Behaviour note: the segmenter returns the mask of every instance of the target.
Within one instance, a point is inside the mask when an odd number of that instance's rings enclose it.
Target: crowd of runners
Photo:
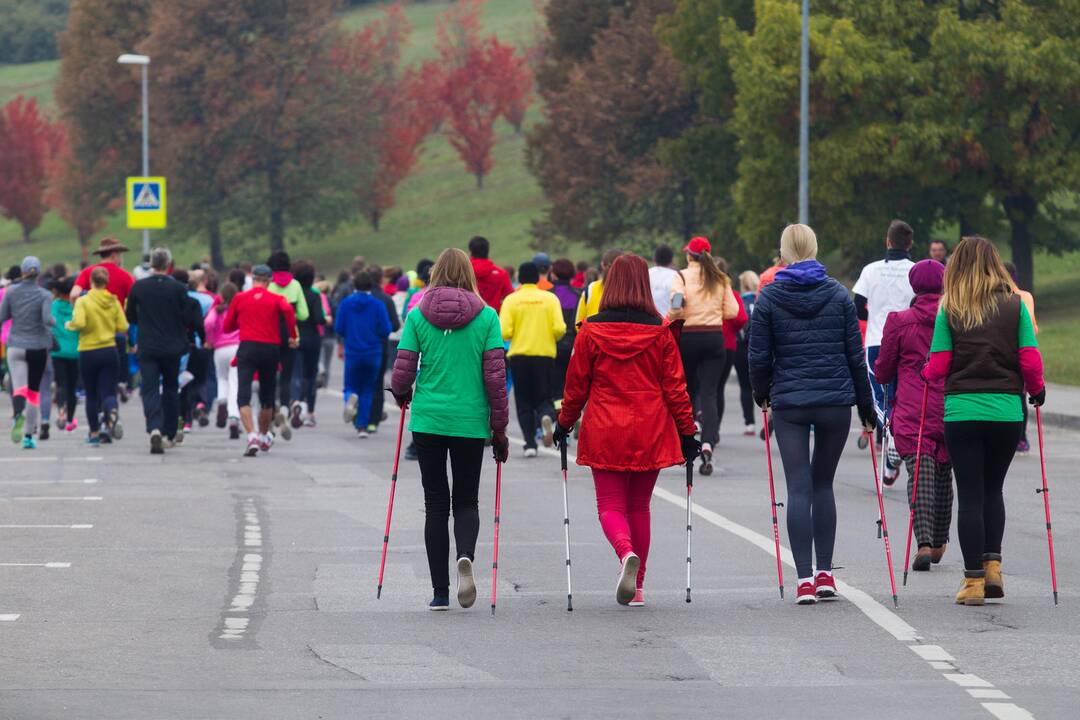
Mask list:
[[[615,597],[620,604],[642,606],[650,537],[650,500],[660,470],[680,464],[709,477],[719,452],[727,382],[734,368],[738,381],[742,431],[770,443],[775,435],[787,488],[786,522],[797,571],[796,603],[809,604],[837,596],[831,567],[837,519],[832,483],[855,413],[864,432],[858,445],[882,460],[877,497],[906,467],[915,549],[911,569],[927,572],[947,550],[955,494],[964,579],[955,602],[971,606],[1005,596],[1000,564],[1005,516],[1002,486],[1015,452],[1028,452],[1026,403],[1039,407],[1046,400],[1033,302],[988,239],[965,237],[952,251],[936,240],[916,262],[913,229],[898,219],[886,228],[883,259],[865,266],[851,293],[817,261],[818,241],[811,227],[791,224],[782,232],[775,264],[759,274],[747,269],[734,279],[708,239],[696,236],[681,251],[658,246],[652,260],[611,248],[596,267],[540,253],[514,269],[497,265],[483,236],[419,262],[413,270],[380,267],[359,259],[332,279],[283,251],[219,274],[203,262],[181,270],[167,248],[156,248],[130,273],[123,267],[129,248],[108,237],[93,251],[100,261],[75,273],[29,255],[6,273],[0,301],[5,383],[13,398],[12,441],[30,452],[50,437],[50,426],[97,447],[125,437],[121,408],[138,390],[150,454],[163,454],[212,422],[251,458],[316,427],[317,390],[323,386],[359,440],[376,433],[387,416],[383,399],[393,399],[409,418],[404,457],[419,464],[426,506],[425,537],[436,611],[450,606],[450,557],[455,558],[458,604],[469,608],[477,597],[473,566],[480,523],[477,498],[484,455],[509,461],[510,393],[521,434],[521,458],[537,458],[539,446],[575,447],[577,463],[592,470],[600,523],[621,564]],[[341,387],[329,388],[333,363],[342,362]],[[450,516],[456,545],[451,557]]]

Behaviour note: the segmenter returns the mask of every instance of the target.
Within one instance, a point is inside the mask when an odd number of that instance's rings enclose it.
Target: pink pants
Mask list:
[[[599,519],[604,532],[620,560],[632,551],[640,557],[641,563],[637,578],[637,588],[643,587],[650,544],[650,501],[659,471],[633,472],[621,472],[593,469]]]

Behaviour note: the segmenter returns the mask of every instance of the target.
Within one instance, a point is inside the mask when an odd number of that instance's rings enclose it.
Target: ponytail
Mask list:
[[[700,265],[705,294],[709,296],[715,295],[718,289],[726,294],[730,281],[727,275],[710,253],[703,252],[699,254],[693,254],[692,257],[698,261]]]

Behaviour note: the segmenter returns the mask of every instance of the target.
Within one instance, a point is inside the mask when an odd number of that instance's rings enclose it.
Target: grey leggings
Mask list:
[[[812,554],[816,554],[817,571],[831,571],[836,528],[836,509],[833,488],[834,475],[849,433],[851,418],[851,407],[806,407],[774,410],[771,417],[783,464],[788,494],[787,503],[787,526],[790,544],[799,578],[813,577]],[[810,452],[811,424],[813,427],[814,445],[812,458]]]
[[[13,407],[15,415],[26,413],[24,432],[28,437],[37,431],[40,409],[40,389],[49,357],[49,349],[29,349],[9,347],[8,362],[11,375],[13,394]]]

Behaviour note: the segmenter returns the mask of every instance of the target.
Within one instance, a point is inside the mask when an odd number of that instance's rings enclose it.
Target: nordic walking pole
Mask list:
[[[384,535],[378,582],[377,599],[381,599],[381,592],[383,585],[384,573],[389,540],[391,520],[397,480],[405,418],[408,407],[407,402],[401,409],[393,470],[392,474],[389,500]]]
[[[570,542],[570,526],[568,508],[568,489],[567,491],[568,479],[567,445],[565,439],[560,445],[561,465],[563,480],[564,528],[565,536],[566,563],[567,583],[567,612],[573,612],[572,599],[572,588]]]
[[[880,519],[879,521],[883,535],[892,596],[894,603],[894,607],[898,607],[898,599],[892,562],[891,557],[891,551],[886,518],[883,502],[881,480],[878,470],[877,457],[875,453],[871,453],[874,474],[875,486],[879,508]]]
[[[686,461],[686,492],[687,496],[686,509],[687,551],[687,575],[686,598],[687,603],[691,603],[691,588],[692,536],[692,498],[693,476],[693,461]]]
[[[771,459],[771,440],[767,408],[762,407],[763,425],[765,435],[767,463],[769,483],[772,519],[776,556],[779,591],[782,600],[784,596],[784,587],[779,538],[777,512],[777,507],[783,507],[783,503],[776,503],[775,496],[773,470]]]
[[[1055,605],[1058,605],[1058,595],[1055,560],[1050,517],[1049,498],[1045,467],[1043,433],[1041,419],[1041,407],[1036,405],[1035,409],[1037,424],[1040,453],[1040,465],[1042,477],[1042,488],[1035,490],[1037,494],[1042,494],[1044,505],[1046,520],[1052,588]]]
[[[903,584],[906,588],[910,559],[910,550],[916,504],[921,456],[921,450],[928,393],[928,384],[924,382],[917,446],[909,521],[903,578]]]
[[[492,570],[492,580],[491,611],[493,616],[495,615],[499,544],[500,517],[501,497],[501,485],[502,463],[497,461],[495,504],[494,525],[494,544]]]
[[[883,390],[882,433],[881,452],[881,468],[887,468],[887,454],[889,418],[888,413],[888,385],[884,385]],[[882,528],[884,519],[884,515],[880,515],[877,524],[877,535],[878,539],[882,538]],[[881,481],[880,475],[876,482],[880,489]],[[879,471],[875,469],[875,475]]]

